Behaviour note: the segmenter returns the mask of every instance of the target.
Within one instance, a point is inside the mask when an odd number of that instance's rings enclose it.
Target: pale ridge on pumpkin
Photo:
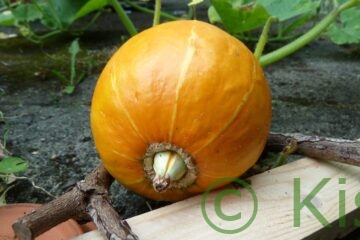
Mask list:
[[[94,133],[94,141],[103,162],[110,174],[130,190],[155,200],[177,201],[202,192],[216,179],[226,176],[238,177],[251,166],[261,153],[271,118],[271,100],[268,96],[269,89],[257,61],[241,42],[224,32],[209,24],[191,20],[179,20],[156,26],[139,34],[131,39],[118,50],[101,75],[93,98],[91,112],[91,126]],[[153,183],[157,173],[154,169],[154,157],[164,151],[171,151],[179,154],[186,165],[186,177],[172,178],[171,187],[160,193]],[[134,161],[128,161],[130,156]],[[166,168],[171,167],[169,162]],[[107,114],[105,118],[101,114]]]
[[[113,151],[114,153],[122,158],[127,159],[125,160],[133,161],[137,162],[139,160],[135,159],[134,158],[122,153],[119,151],[115,149],[112,149],[112,153]]]
[[[226,131],[237,118],[246,102],[248,101],[249,97],[253,91],[255,85],[256,77],[256,69],[254,61],[255,61],[255,58],[252,58],[253,62],[252,80],[251,85],[248,91],[244,95],[239,104],[236,108],[234,112],[234,113],[219,131],[210,138],[203,146],[196,150],[195,150],[193,154],[196,154],[205,148],[217,139],[222,133]]]
[[[122,111],[125,113],[126,117],[129,122],[131,126],[139,137],[140,138],[146,143],[147,143],[146,139],[145,138],[140,132],[137,126],[133,120],[129,112],[123,103],[122,100],[121,96],[119,96],[119,91],[117,91],[118,86],[117,81],[119,81],[119,78],[116,77],[113,71],[112,71],[110,76],[111,78],[111,83],[112,89],[117,98],[117,103],[122,106],[121,107]]]
[[[178,107],[179,93],[186,79],[186,73],[187,73],[190,66],[196,50],[194,43],[196,39],[198,37],[195,31],[195,27],[194,25],[191,29],[189,37],[187,41],[187,48],[185,53],[185,57],[180,68],[179,79],[177,83],[175,95],[175,104],[174,109],[172,114],[171,125],[169,136],[169,142],[172,142],[173,135],[174,133]]]

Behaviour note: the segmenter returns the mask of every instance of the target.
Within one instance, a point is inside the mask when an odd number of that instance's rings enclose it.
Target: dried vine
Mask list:
[[[78,182],[74,188],[65,194],[19,219],[13,224],[13,228],[19,240],[30,240],[67,219],[73,218],[79,221],[94,221],[100,231],[109,239],[139,239],[131,230],[130,226],[118,214],[112,207],[109,198],[108,191],[113,179],[101,164],[96,169],[92,172],[82,181]],[[353,165],[360,166],[360,142],[356,140],[349,140],[319,137],[317,136],[308,136],[300,134],[289,134],[271,133],[267,141],[266,150],[274,152],[280,152],[287,148],[288,153],[296,153],[322,160],[335,161]]]
[[[266,147],[268,151],[278,152],[283,150],[286,146],[291,146],[291,152],[300,154],[305,156],[314,158],[319,160],[334,161],[356,166],[360,166],[360,140],[350,140],[331,138],[322,137],[316,136],[309,136],[301,134],[291,134],[271,133],[269,136]]]
[[[111,206],[108,191],[113,179],[101,164],[100,165],[88,175],[82,181],[78,182],[72,190],[19,219],[13,224],[13,228],[19,240],[30,240],[60,223],[71,218],[81,222],[87,222],[92,220],[96,223],[99,230],[109,239],[138,239],[136,235],[131,230],[129,226]]]

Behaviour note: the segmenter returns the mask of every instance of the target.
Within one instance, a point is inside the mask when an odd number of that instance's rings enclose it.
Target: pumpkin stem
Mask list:
[[[167,190],[176,188],[185,189],[196,181],[197,175],[197,170],[192,157],[183,149],[179,147],[169,143],[151,143],[147,149],[143,159],[145,176],[147,177],[152,184],[155,191],[158,192],[163,192]]]
[[[166,190],[169,185],[171,181],[176,181],[182,178],[186,172],[187,167],[184,161],[176,152],[171,151],[167,151],[163,152],[155,153],[153,167],[156,175],[153,181],[153,185],[155,190],[159,192]]]

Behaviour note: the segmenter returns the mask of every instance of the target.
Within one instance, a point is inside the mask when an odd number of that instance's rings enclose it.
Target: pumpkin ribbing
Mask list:
[[[212,25],[197,21],[183,20],[162,24],[142,32],[129,40],[111,58],[101,74],[94,93],[91,111],[91,125],[95,143],[105,167],[113,176],[127,187],[150,198],[174,201],[201,192],[214,181],[220,177],[238,177],[254,164],[263,149],[270,126],[271,112],[271,101],[269,88],[259,64],[250,51],[238,40]],[[170,189],[162,193],[155,192],[144,168],[144,157],[150,144],[168,143],[183,150],[190,156],[196,168],[196,180],[190,186]]]

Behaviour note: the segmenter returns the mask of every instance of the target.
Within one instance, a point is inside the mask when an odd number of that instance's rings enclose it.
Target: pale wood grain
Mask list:
[[[196,239],[301,239],[335,239],[355,229],[354,219],[360,219],[360,212],[355,204],[355,197],[360,191],[360,168],[333,162],[326,162],[305,158],[261,174],[251,177],[251,186],[254,190],[258,199],[258,211],[254,222],[245,230],[236,234],[226,234],[220,233],[211,228],[204,219],[201,210],[201,195],[131,218],[127,220],[134,232],[143,240]],[[233,215],[241,211],[242,217],[239,221],[227,222],[217,217],[212,206],[216,195],[219,191],[210,193],[207,200],[206,207],[209,218],[216,223],[227,229],[234,229],[240,227],[250,218],[254,205],[251,195],[245,188],[239,188],[241,198],[231,195],[224,197],[221,203],[222,211],[228,215]],[[301,211],[301,227],[294,227],[294,178],[300,178],[301,184],[301,195],[304,199],[320,182],[325,177],[331,179],[311,201],[327,220],[332,224],[332,228],[325,228],[305,206]],[[339,217],[339,190],[345,190],[346,200],[346,227],[339,227],[337,221]],[[339,184],[339,178],[346,178],[346,184]]]

